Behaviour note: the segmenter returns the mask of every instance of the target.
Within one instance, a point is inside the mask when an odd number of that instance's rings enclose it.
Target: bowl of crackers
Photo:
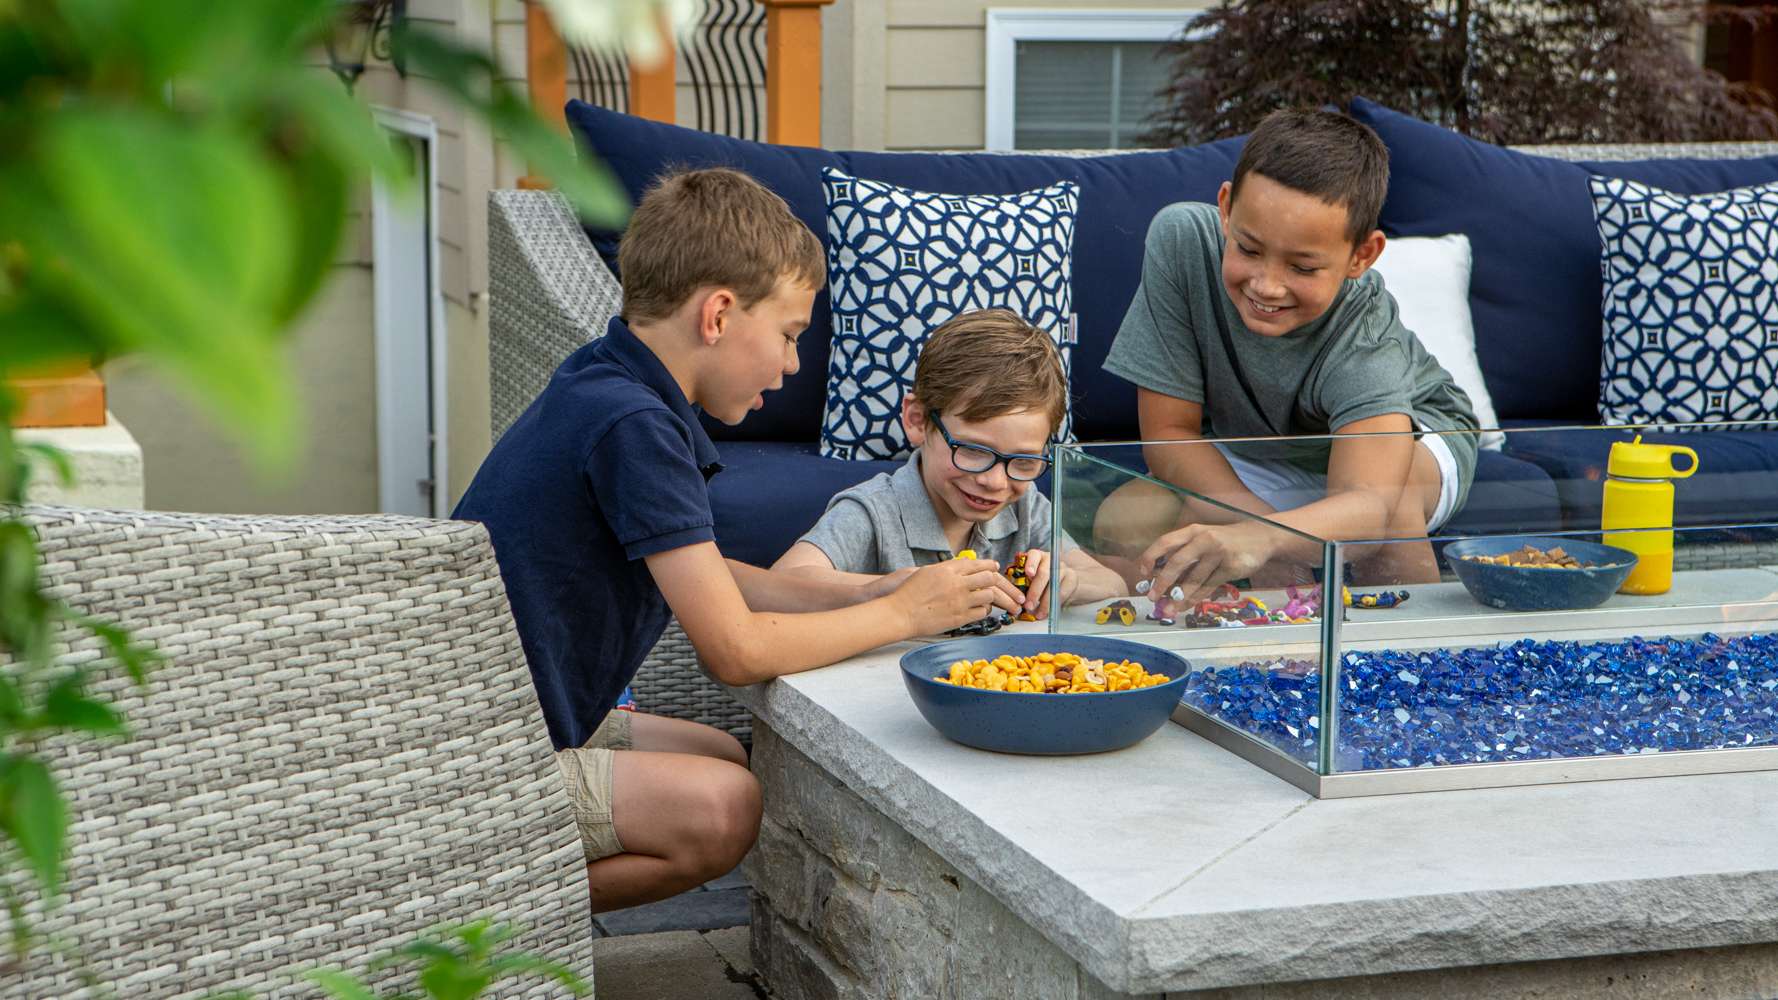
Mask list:
[[[1444,547],[1444,557],[1462,584],[1477,601],[1490,607],[1515,611],[1577,610],[1595,607],[1607,600],[1623,583],[1637,562],[1637,554],[1622,548],[1577,539],[1539,536],[1511,536],[1459,540]]]
[[[1190,667],[1179,655],[1134,641],[1102,636],[1029,634],[1006,634],[947,640],[910,651],[901,657],[902,676],[913,701],[924,718],[943,735],[965,745],[996,752],[1048,755],[1097,753],[1124,748],[1143,740],[1165,724],[1180,700]]]

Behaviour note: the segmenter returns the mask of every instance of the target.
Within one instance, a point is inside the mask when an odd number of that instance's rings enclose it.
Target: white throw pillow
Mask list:
[[[1411,330],[1471,400],[1480,428],[1497,428],[1498,418],[1481,373],[1475,349],[1474,328],[1468,299],[1472,264],[1471,246],[1465,235],[1457,234],[1435,237],[1402,237],[1388,240],[1384,252],[1374,266],[1397,302],[1402,325]],[[1481,436],[1481,447],[1499,451],[1506,437],[1499,430],[1489,430]]]

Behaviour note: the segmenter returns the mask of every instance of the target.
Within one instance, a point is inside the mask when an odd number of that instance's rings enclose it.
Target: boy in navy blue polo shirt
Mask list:
[[[779,198],[742,173],[719,169],[676,173],[649,190],[634,214],[618,252],[625,306],[603,337],[573,353],[488,455],[455,513],[488,528],[586,852],[593,908],[598,912],[665,898],[732,870],[757,837],[761,798],[739,743],[725,733],[694,723],[611,709],[674,614],[714,677],[738,686],[823,665],[892,641],[939,632],[1017,605],[1016,595],[991,561],[956,560],[860,586],[792,577],[724,559],[715,546],[707,480],[720,470],[717,451],[697,421],[697,408],[735,425],[798,368],[796,346],[826,272],[821,244]]]

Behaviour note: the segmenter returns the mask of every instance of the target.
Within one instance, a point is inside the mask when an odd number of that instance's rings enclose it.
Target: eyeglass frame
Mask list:
[[[954,438],[943,423],[937,411],[928,411],[927,416],[951,450],[952,465],[958,470],[967,473],[977,475],[992,471],[996,466],[1004,465],[1006,474],[1009,480],[1021,482],[1033,482],[1049,471],[1053,461],[1049,454],[1051,444],[1046,442],[1044,454],[1017,453],[1007,454],[985,445],[972,442],[961,442]],[[967,469],[958,461],[957,453],[961,447],[992,455],[994,460],[983,469]],[[1014,474],[1011,462],[1019,459],[1029,459],[1041,462],[1042,466],[1034,476],[1022,477]]]

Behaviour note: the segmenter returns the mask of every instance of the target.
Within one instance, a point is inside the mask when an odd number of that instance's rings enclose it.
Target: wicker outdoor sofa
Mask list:
[[[493,434],[496,440],[547,383],[550,374],[570,352],[603,332],[608,321],[621,308],[621,290],[562,197],[549,191],[505,190],[490,195],[490,351]],[[670,627],[634,679],[633,691],[642,710],[707,722],[746,738],[751,722],[745,710],[698,667],[696,653],[676,623]],[[1527,146],[1519,150],[1564,160],[1616,161],[1694,158],[1730,159],[1778,155],[1778,143],[1743,143]],[[1778,558],[1778,546],[1769,544],[1728,549],[1697,548],[1681,552],[1682,559],[1717,561],[1731,557],[1768,563]],[[1099,156],[1111,151],[1069,151],[1058,155]]]
[[[477,524],[398,517],[240,517],[41,507],[22,512],[40,540],[45,587],[79,612],[119,623],[166,655],[142,690],[113,670],[98,687],[128,720],[125,740],[57,739],[40,746],[72,803],[66,905],[32,914],[33,929],[46,940],[20,966],[0,972],[0,997],[22,1000],[80,996],[193,997],[237,988],[262,998],[316,995],[299,973],[323,965],[365,974],[371,960],[433,925],[490,917],[524,925],[516,946],[563,962],[592,981],[585,865],[486,532]],[[516,979],[501,983],[502,997],[558,997],[560,984]],[[88,635],[72,643],[70,661],[96,660],[99,644]],[[394,993],[402,969],[369,975],[380,995]],[[86,993],[88,978],[111,992]]]

